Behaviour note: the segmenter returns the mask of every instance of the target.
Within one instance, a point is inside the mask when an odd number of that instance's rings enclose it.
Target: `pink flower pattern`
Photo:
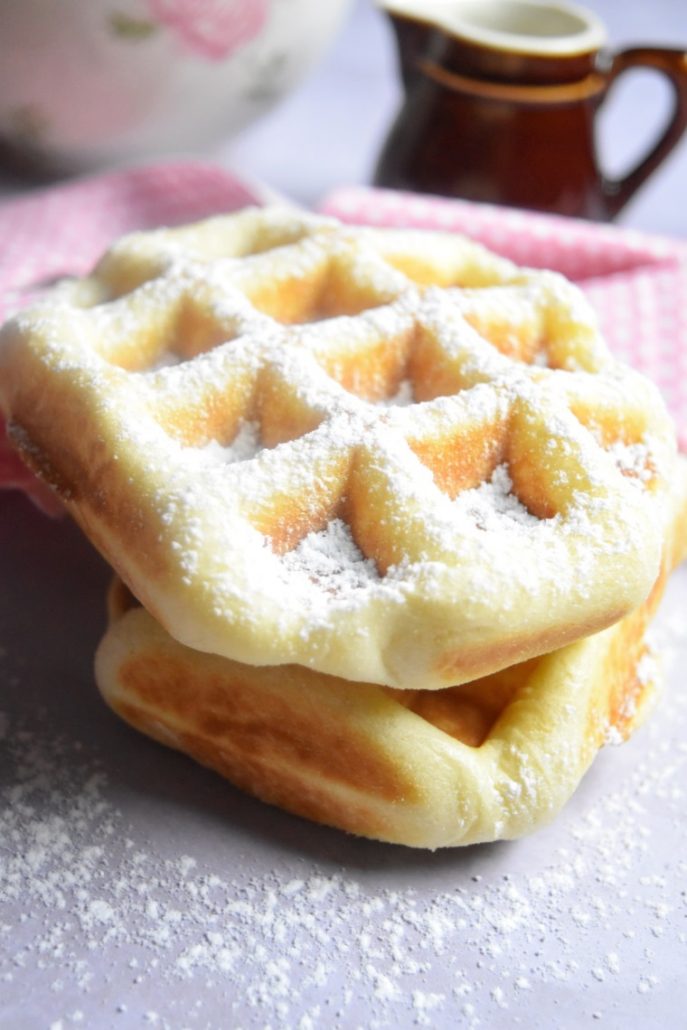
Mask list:
[[[186,48],[210,60],[219,61],[227,57],[257,35],[265,23],[271,0],[147,0],[151,17],[174,33]]]

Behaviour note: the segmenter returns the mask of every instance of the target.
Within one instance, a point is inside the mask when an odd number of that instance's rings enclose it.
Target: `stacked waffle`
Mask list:
[[[654,386],[609,356],[581,293],[559,275],[519,268],[462,237],[354,228],[281,209],[249,210],[190,226],[127,236],[109,251],[88,278],[63,285],[44,303],[6,324],[0,339],[0,395],[13,441],[27,462],[55,491],[118,574],[109,598],[110,624],[96,656],[96,679],[105,698],[130,724],[209,765],[243,788],[298,814],[370,837],[429,848],[518,836],[549,820],[568,798],[605,739],[630,735],[646,708],[654,687],[643,634],[668,573],[684,552],[687,474],[676,454],[673,428]]]

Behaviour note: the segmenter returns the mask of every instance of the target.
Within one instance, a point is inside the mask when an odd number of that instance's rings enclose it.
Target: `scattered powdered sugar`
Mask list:
[[[380,578],[374,561],[363,554],[355,543],[349,526],[341,519],[336,518],[329,522],[324,529],[307,534],[294,549],[286,553],[281,560],[284,568],[294,579],[295,584],[302,580],[302,586],[309,588],[313,586],[332,594],[348,593],[379,582]]]
[[[162,369],[179,365],[184,359],[177,353],[168,349],[162,351],[152,364],[146,370],[146,372],[154,372]]]
[[[227,464],[248,460],[256,456],[262,448],[262,444],[259,423],[243,419],[240,423],[236,433],[231,441],[225,445],[220,444],[217,440],[212,439],[202,447],[195,449],[201,454],[214,462],[218,461]]]
[[[530,513],[512,490],[512,485],[507,464],[502,464],[494,469],[490,480],[473,489],[466,490],[458,494],[454,502],[455,506],[482,530],[495,532],[522,527],[534,528],[541,525],[541,520]]]
[[[650,481],[654,474],[650,462],[651,452],[645,443],[626,444],[621,441],[617,441],[607,449],[609,453],[623,473],[640,484]]]
[[[395,394],[384,398],[378,402],[381,407],[392,407],[394,406],[405,407],[415,403],[413,385],[411,379],[405,379],[400,382]]]
[[[232,822],[232,803],[198,833],[198,819],[174,808],[174,835],[165,832],[169,818],[154,795],[136,827],[118,806],[128,795],[117,790],[118,763],[101,760],[76,740],[59,740],[38,723],[25,731],[3,716],[4,735],[0,752],[0,1025],[20,1026],[12,1015],[38,1005],[43,1016],[26,1025],[69,1027],[73,1025],[188,1027],[393,1027],[417,1025],[444,1028],[582,1026],[593,1019],[607,1026],[670,1024],[687,960],[686,847],[687,700],[677,676],[657,715],[634,742],[600,757],[590,779],[552,827],[518,843],[429,854],[366,843],[274,813],[275,837]],[[661,618],[654,637],[668,662],[687,658],[683,592]]]
[[[653,648],[651,640],[648,640],[647,649],[640,658],[636,667],[636,676],[639,683],[644,685],[655,681],[660,673],[660,664],[659,657]]]

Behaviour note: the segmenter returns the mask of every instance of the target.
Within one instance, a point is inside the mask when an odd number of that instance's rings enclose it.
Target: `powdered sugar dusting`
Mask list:
[[[228,464],[248,460],[256,456],[262,447],[259,424],[245,419],[240,424],[234,437],[229,443],[224,445],[213,439],[198,449],[199,453],[213,461],[217,461]]]
[[[642,484],[648,482],[654,475],[650,462],[651,453],[649,447],[644,443],[626,444],[619,440],[609,448],[609,452],[616,462],[620,470],[626,475]]]
[[[381,406],[394,407],[392,406],[405,407],[414,403],[414,394],[412,381],[408,379],[400,380],[398,388],[393,395],[383,399],[379,402]]]
[[[356,545],[349,526],[342,519],[333,519],[324,529],[307,534],[294,549],[283,556],[282,561],[283,566],[297,584],[299,580],[305,589],[315,586],[329,593],[342,594],[361,589],[381,580],[374,562],[366,557]]]
[[[496,467],[489,481],[476,488],[461,492],[454,501],[455,506],[480,529],[495,532],[522,527],[536,528],[541,525],[541,520],[531,514],[514,493],[507,465],[503,464]]]

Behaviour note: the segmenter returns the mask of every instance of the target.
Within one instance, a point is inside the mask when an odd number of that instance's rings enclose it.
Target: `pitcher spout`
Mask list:
[[[451,33],[445,22],[445,4],[426,3],[421,0],[378,0],[378,6],[389,18],[396,40],[401,78],[405,91],[409,88],[419,66],[426,60],[443,65],[451,46]]]

